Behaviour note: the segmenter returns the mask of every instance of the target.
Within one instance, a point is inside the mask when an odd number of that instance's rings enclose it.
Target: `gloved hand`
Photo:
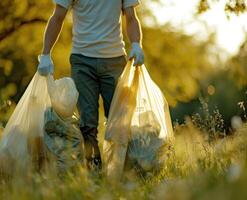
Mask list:
[[[142,48],[139,43],[135,42],[132,43],[132,48],[130,52],[129,59],[129,60],[134,58],[134,66],[139,66],[143,64],[144,62],[144,54]]]
[[[39,63],[38,68],[38,73],[42,76],[47,76],[49,74],[53,74],[54,72],[54,67],[53,62],[51,58],[50,54],[42,54],[38,56]]]

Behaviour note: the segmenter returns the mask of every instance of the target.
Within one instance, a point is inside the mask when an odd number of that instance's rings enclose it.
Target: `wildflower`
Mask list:
[[[238,101],[238,104],[241,109],[245,110],[244,101],[240,101],[239,103]]]

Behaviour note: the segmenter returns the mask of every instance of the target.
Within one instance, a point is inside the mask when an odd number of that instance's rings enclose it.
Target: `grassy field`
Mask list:
[[[188,121],[185,125],[180,125],[175,128],[175,140],[172,148],[164,166],[161,172],[157,174],[151,174],[146,178],[141,178],[116,185],[112,185],[103,178],[92,174],[88,174],[84,169],[80,169],[76,175],[69,175],[63,180],[57,179],[53,172],[40,175],[36,174],[29,174],[24,179],[22,176],[14,177],[13,181],[5,182],[1,179],[0,192],[0,199],[16,199],[20,200],[25,199],[31,200],[32,199],[106,199],[183,199],[223,199],[247,199],[247,144],[247,126],[242,127],[234,135],[215,140],[209,142],[203,133],[193,126],[192,122]]]

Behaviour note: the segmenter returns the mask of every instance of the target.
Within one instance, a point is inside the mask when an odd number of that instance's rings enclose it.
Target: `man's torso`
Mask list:
[[[57,4],[61,5],[66,8],[72,7],[73,19],[73,38],[72,53],[83,54],[84,56],[102,58],[109,58],[121,56],[126,54],[124,47],[121,25],[121,17],[122,9],[131,6],[135,6],[140,2],[137,0],[76,0],[72,4],[73,0],[54,0]]]
[[[72,8],[73,16],[73,44],[72,53],[80,53],[86,56],[93,57],[115,57],[120,56],[125,54],[124,43],[122,38],[121,27],[121,20],[122,0],[78,0]]]

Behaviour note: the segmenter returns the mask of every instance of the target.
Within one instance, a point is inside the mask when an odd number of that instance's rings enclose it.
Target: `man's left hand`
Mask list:
[[[139,43],[135,42],[132,43],[132,48],[129,56],[129,60],[134,59],[134,66],[142,66],[140,65],[144,64],[144,54],[142,48]]]

